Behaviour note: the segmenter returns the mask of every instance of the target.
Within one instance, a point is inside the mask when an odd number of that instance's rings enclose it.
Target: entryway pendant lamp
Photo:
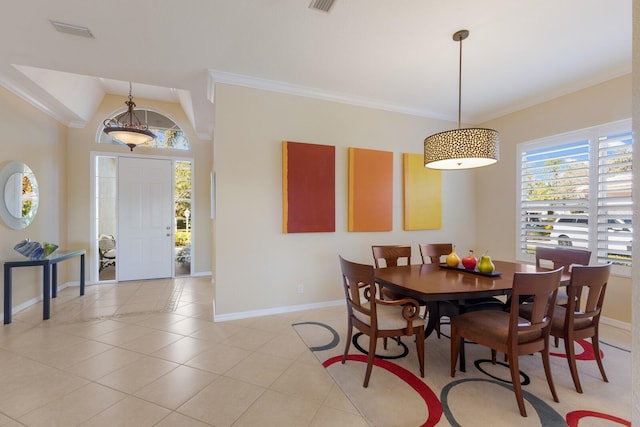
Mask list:
[[[437,133],[428,137],[424,141],[424,156],[425,166],[429,168],[446,170],[467,169],[491,165],[497,162],[499,157],[499,136],[497,131],[484,128],[460,128],[461,120],[461,84],[462,62],[462,41],[469,36],[469,30],[459,30],[453,36],[453,40],[460,43],[459,68],[458,125],[458,129]]]
[[[125,103],[128,107],[127,112],[113,118],[104,121],[104,132],[108,135],[130,147],[131,151],[138,145],[143,144],[156,138],[156,135],[148,129],[148,125],[140,121],[134,112],[135,104],[131,95],[132,89],[132,85],[130,81],[130,87],[128,99]]]

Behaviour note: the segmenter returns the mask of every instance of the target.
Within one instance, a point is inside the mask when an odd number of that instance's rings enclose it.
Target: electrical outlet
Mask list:
[[[298,284],[298,293],[304,293],[304,288],[303,284]]]

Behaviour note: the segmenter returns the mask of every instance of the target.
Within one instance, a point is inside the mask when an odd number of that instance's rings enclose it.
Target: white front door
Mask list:
[[[173,173],[171,160],[167,160],[120,157],[118,163],[118,234],[117,277],[119,281],[161,278],[171,277],[173,264],[172,214],[173,210]]]

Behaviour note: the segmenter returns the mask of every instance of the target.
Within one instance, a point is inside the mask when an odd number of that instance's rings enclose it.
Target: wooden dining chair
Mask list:
[[[348,315],[348,329],[344,353],[342,359],[343,365],[346,361],[352,338],[353,327],[369,337],[368,360],[363,386],[367,388],[373,367],[378,338],[414,336],[415,340],[421,378],[424,378],[424,356],[425,322],[420,316],[420,305],[415,299],[407,298],[392,301],[379,299],[379,287],[374,280],[374,266],[354,263],[339,257],[341,268]]]
[[[599,322],[605,294],[611,268],[611,264],[604,265],[582,266],[575,266],[572,270],[569,284],[567,285],[568,301],[565,307],[556,305],[553,316],[550,335],[557,339],[561,337],[564,341],[566,356],[576,391],[583,393],[577,370],[574,342],[579,339],[591,339],[594,355],[603,380],[608,382],[601,358],[599,346]],[[520,307],[520,316],[527,318],[531,318],[531,308],[529,304],[525,304]]]
[[[372,250],[375,268],[394,267],[400,265],[410,265],[411,261],[411,245],[373,245]],[[387,299],[394,300],[403,298],[406,296],[383,287],[381,290],[382,296]]]
[[[550,368],[549,353],[549,339],[556,298],[561,279],[563,266],[555,270],[547,272],[525,273],[518,272],[514,274],[510,311],[480,311],[465,313],[451,319],[451,357],[450,374],[454,377],[461,342],[465,338],[476,343],[491,348],[492,362],[496,363],[496,353],[501,352],[507,355],[514,390],[521,416],[527,417],[520,380],[519,356],[536,352],[541,352],[546,378],[554,401],[559,402],[555,389]],[[519,316],[519,296],[528,296],[531,316],[528,320]]]
[[[566,275],[570,274],[571,270],[574,265],[580,265],[584,266],[589,264],[591,255],[591,251],[579,249],[560,247],[541,247],[537,246],[535,251],[536,267],[544,267],[550,264],[551,268],[556,269],[562,266]],[[560,305],[566,305],[568,297],[563,285],[559,291],[556,303]]]

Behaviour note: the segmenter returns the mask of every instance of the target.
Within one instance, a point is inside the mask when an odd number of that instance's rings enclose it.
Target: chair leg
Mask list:
[[[370,339],[368,359],[365,377],[363,387],[367,388],[371,374],[374,361],[377,341],[377,336],[373,335],[369,337]]]
[[[595,354],[596,361],[603,379],[606,383],[608,380],[603,366],[601,357],[600,353],[598,333],[596,330],[596,334],[591,338],[592,342],[592,346]]]
[[[416,333],[416,346],[418,359],[420,370],[421,378],[424,378],[424,348],[425,334],[424,327],[420,327]]]
[[[580,382],[578,374],[575,353],[574,342],[572,338],[564,337],[565,352],[569,367],[576,391],[579,393],[583,393]]]
[[[559,338],[558,336],[554,336],[554,344],[557,349],[559,345]]]
[[[552,375],[550,366],[548,340],[547,344],[543,350],[542,353],[543,364],[548,384],[554,401],[559,403],[559,400],[555,388],[552,377]]]
[[[345,364],[348,352],[349,351],[352,338],[352,334],[353,328],[351,322],[349,321],[347,334],[345,348],[342,359],[342,364]]]
[[[525,408],[522,390],[520,379],[519,364],[519,360],[517,355],[512,355],[514,356],[509,357],[509,366],[511,375],[512,383],[514,390],[516,399],[519,409],[521,416],[527,417],[526,409]]]

